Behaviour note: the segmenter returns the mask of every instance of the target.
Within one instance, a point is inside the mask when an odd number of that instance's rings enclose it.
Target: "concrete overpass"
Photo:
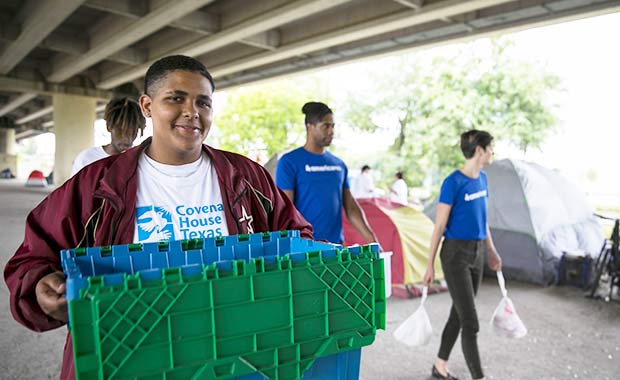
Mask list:
[[[118,94],[136,95],[142,91],[142,76],[154,60],[169,54],[183,54],[196,57],[205,63],[214,76],[219,89],[368,57],[461,40],[620,11],[620,0],[524,0],[518,1],[496,0],[212,0],[1,0],[0,5],[0,168],[15,167],[15,141],[48,131],[56,132],[55,176],[59,183],[68,177],[72,160],[79,151],[93,144],[92,128],[96,115],[111,96]]]

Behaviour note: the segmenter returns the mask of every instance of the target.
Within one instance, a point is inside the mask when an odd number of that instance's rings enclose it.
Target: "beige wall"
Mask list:
[[[71,173],[72,162],[79,152],[94,145],[94,124],[96,117],[96,99],[69,95],[53,95],[53,105],[54,109],[53,114],[54,130],[56,137],[55,162],[54,165],[54,185],[60,185],[70,177]]]

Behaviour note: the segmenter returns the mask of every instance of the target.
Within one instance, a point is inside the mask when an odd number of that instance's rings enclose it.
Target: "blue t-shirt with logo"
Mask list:
[[[343,197],[343,190],[350,187],[347,180],[348,170],[346,164],[340,159],[329,152],[318,154],[311,153],[300,147],[282,156],[278,161],[276,173],[276,185],[283,190],[289,190],[294,192],[294,204],[307,221],[313,226],[315,239],[328,241],[334,243],[342,243],[343,239],[342,219]]]
[[[445,179],[442,185],[440,193],[439,202],[452,206],[444,234],[445,238],[464,240],[484,240],[486,237],[488,189],[486,173],[481,171],[477,179],[471,178],[465,175],[461,171],[456,170]]]

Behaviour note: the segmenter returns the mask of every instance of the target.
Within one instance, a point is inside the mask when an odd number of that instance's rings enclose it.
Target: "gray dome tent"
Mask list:
[[[492,163],[483,170],[488,174],[489,187],[488,220],[494,242],[503,261],[503,271],[505,276],[510,279],[542,284],[550,284],[555,279],[557,264],[563,253],[597,256],[604,242],[602,230],[586,200],[584,194],[573,184],[556,172],[536,164],[510,159],[504,159]],[[424,210],[428,216],[435,220],[436,200]]]

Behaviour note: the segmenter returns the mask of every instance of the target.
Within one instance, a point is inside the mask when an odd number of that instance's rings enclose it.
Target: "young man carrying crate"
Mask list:
[[[111,245],[283,230],[301,230],[301,237],[312,238],[312,229],[286,196],[277,188],[267,171],[259,165],[240,155],[215,149],[203,144],[210,130],[213,115],[212,108],[213,79],[203,64],[193,58],[182,56],[168,56],[154,63],[146,72],[144,93],[139,100],[142,113],[153,122],[153,137],[124,153],[100,160],[81,171],[52,193],[30,213],[27,219],[24,241],[5,267],[4,275],[10,294],[11,311],[17,321],[34,331],[46,331],[62,326],[67,322],[67,309],[65,277],[61,269],[59,250],[68,248]],[[69,333],[64,352],[61,379],[66,380],[75,378],[71,339]]]

